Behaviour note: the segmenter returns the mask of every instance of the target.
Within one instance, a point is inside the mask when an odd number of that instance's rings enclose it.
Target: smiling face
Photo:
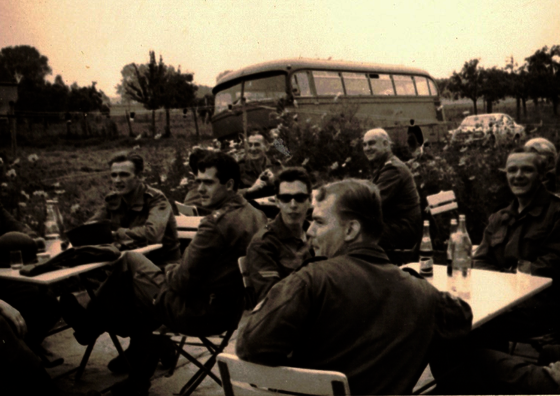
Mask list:
[[[336,211],[336,195],[330,194],[323,200],[315,203],[312,217],[313,221],[307,232],[316,256],[325,256],[329,258],[333,257],[345,242],[346,228],[346,222],[342,221]]]
[[[311,203],[309,193],[306,184],[298,180],[290,182],[281,182],[279,185],[279,192],[277,195],[277,204],[280,210],[281,215],[285,225],[289,228],[301,228],[304,222],[306,215]]]
[[[201,205],[210,209],[218,207],[225,199],[229,194],[233,193],[233,180],[231,179],[224,184],[221,184],[220,181],[216,175],[217,171],[216,167],[211,167],[202,172],[198,172],[196,179],[198,186],[198,191],[201,196]]]
[[[509,186],[513,194],[517,197],[524,197],[529,196],[535,192],[539,185],[540,181],[540,176],[536,164],[538,154],[534,153],[516,153],[508,155],[506,166],[507,178]]]
[[[135,172],[134,164],[130,161],[125,161],[123,162],[116,162],[111,165],[111,179],[114,190],[121,196],[125,196],[129,194],[135,190],[139,185],[141,181],[138,176]]]
[[[265,157],[266,151],[266,143],[262,135],[253,135],[248,138],[248,148],[247,159],[252,160],[259,160]]]
[[[385,158],[391,150],[390,146],[390,142],[388,137],[386,133],[381,129],[374,129],[367,132],[366,133],[363,138],[363,149],[364,153],[369,161],[376,161]]]

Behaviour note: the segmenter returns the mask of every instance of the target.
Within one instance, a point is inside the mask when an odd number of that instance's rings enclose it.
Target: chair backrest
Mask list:
[[[177,201],[175,201],[175,206],[176,204],[179,213],[186,216],[199,216],[196,206],[192,205],[186,205]]]
[[[429,209],[431,214],[434,215],[442,213],[453,210],[458,208],[454,192],[451,190],[449,191],[442,191],[437,194],[431,195],[426,197],[428,204]]]
[[[255,385],[261,393],[278,393],[318,395],[350,395],[349,385],[346,377],[343,373],[337,372],[285,367],[271,367],[243,361],[234,355],[222,353],[218,356],[218,364],[225,396],[234,396],[232,383],[245,389],[254,389]],[[252,387],[242,386],[248,383]]]
[[[256,298],[254,286],[252,285],[247,265],[246,255],[238,258],[238,265],[240,272],[242,276],[243,283],[245,290],[245,310],[253,309],[256,304]]]

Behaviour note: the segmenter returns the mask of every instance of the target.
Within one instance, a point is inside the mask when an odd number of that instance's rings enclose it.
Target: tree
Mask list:
[[[25,45],[11,47],[6,47],[0,50],[0,81],[12,82],[31,81],[38,84],[44,82],[45,77],[53,72],[48,64],[48,58],[40,54],[36,48]]]
[[[509,81],[509,90],[508,95],[512,96],[516,98],[516,117],[518,121],[521,119],[521,104],[523,107],[524,118],[527,118],[527,111],[526,102],[529,97],[529,83],[527,69],[527,65],[525,64],[519,67],[512,56],[504,69],[508,72],[507,77]]]
[[[436,83],[440,93],[441,98],[451,99],[453,95],[449,89],[450,78],[444,78],[440,79],[436,79]]]
[[[477,99],[482,96],[481,90],[482,86],[482,77],[480,69],[478,67],[479,59],[473,59],[465,63],[460,73],[454,72],[450,79],[449,89],[454,95],[455,100],[458,97],[468,98],[473,101],[474,109],[474,114],[477,114]]]
[[[480,91],[486,103],[486,113],[493,113],[493,104],[506,97],[509,92],[509,81],[506,71],[494,67],[493,68],[480,70],[480,73],[482,81],[482,86]]]
[[[164,94],[162,98],[162,103],[166,113],[166,125],[164,137],[171,137],[170,126],[170,117],[169,110],[173,108],[186,108],[191,106],[196,94],[197,87],[193,83],[193,73],[182,73],[179,65],[177,72],[171,65],[167,69],[165,84]]]
[[[152,132],[155,136],[156,129],[155,124],[155,111],[161,107],[163,102],[162,99],[164,93],[166,77],[166,67],[161,56],[158,63],[156,60],[154,51],[149,51],[150,60],[143,72],[141,65],[132,64],[134,71],[134,78],[127,80],[123,80],[122,84],[126,95],[136,101],[143,104],[145,108],[152,111]]]
[[[560,54],[560,44],[549,48],[546,46],[541,49],[536,51],[532,56],[526,58],[530,90],[530,95],[537,105],[540,98],[547,98],[553,105],[553,111],[554,115],[558,115],[558,105],[560,101],[560,64],[559,60]]]

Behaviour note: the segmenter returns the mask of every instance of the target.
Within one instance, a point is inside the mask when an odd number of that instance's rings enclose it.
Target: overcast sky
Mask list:
[[[60,73],[67,84],[89,85],[94,80],[108,96],[115,96],[115,85],[120,82],[122,66],[132,62],[147,63],[149,49],[162,55],[165,63],[193,72],[196,83],[214,86],[217,73],[264,61],[293,57],[316,58],[409,65],[423,68],[437,78],[450,76],[453,71],[459,71],[466,60],[480,57],[483,67],[504,66],[507,58],[512,55],[519,64],[541,47],[560,44],[560,0],[554,0],[322,0],[157,0],[0,0],[0,46],[31,45],[48,58],[54,76]]]

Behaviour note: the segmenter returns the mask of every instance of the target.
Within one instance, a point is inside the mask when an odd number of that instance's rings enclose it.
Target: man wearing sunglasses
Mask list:
[[[247,265],[250,279],[255,292],[255,296],[249,296],[248,307],[252,306],[263,299],[273,285],[300,267],[303,261],[312,257],[305,233],[306,216],[311,204],[311,180],[305,169],[300,167],[291,167],[283,170],[279,173],[275,181],[276,199],[277,205],[280,211],[276,218],[260,230],[254,237],[247,251]]]

